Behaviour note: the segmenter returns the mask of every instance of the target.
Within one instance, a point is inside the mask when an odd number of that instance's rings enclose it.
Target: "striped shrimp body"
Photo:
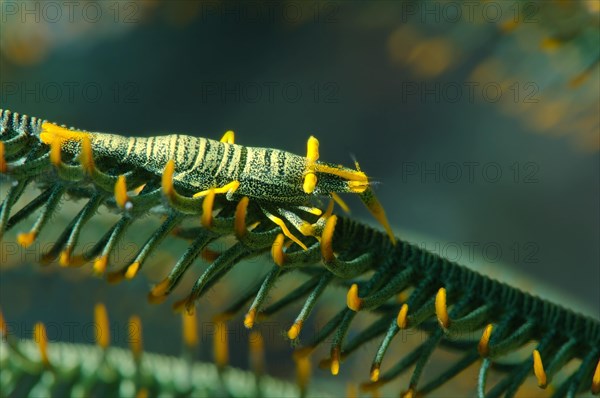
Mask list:
[[[390,239],[395,239],[382,208],[372,191],[369,180],[363,171],[348,168],[319,161],[318,140],[311,136],[308,141],[306,157],[275,149],[247,147],[234,144],[234,134],[229,130],[220,141],[182,135],[171,135],[143,138],[71,130],[47,122],[42,124],[41,142],[55,148],[54,154],[64,153],[86,159],[88,172],[93,168],[93,158],[108,164],[118,164],[125,169],[140,168],[163,177],[163,190],[172,196],[175,190],[192,193],[192,198],[200,198],[216,194],[224,194],[231,201],[246,197],[257,202],[269,219],[282,227],[286,236],[306,249],[305,245],[286,228],[281,216],[305,236],[319,236],[329,212],[315,224],[307,223],[298,213],[307,212],[318,215],[324,214],[321,209],[310,207],[314,197],[330,197],[346,208],[338,193],[356,193],[380,223],[386,228]],[[275,209],[277,216],[267,209]],[[59,163],[56,154],[53,163]]]

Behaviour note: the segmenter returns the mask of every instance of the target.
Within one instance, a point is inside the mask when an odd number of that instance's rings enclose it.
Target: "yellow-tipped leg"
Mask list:
[[[547,384],[547,378],[542,361],[541,356],[538,350],[533,350],[533,367],[534,373],[538,382],[538,386],[541,388],[546,388]]]
[[[175,161],[172,159],[167,162],[164,170],[162,175],[161,184],[164,195],[168,197],[172,197],[174,193],[173,181],[173,177],[175,168]]]
[[[25,248],[29,247],[35,240],[38,234],[34,231],[30,231],[32,232],[18,234],[17,239],[18,244]]]
[[[90,133],[74,130],[70,130],[64,127],[48,122],[44,122],[42,125],[40,135],[40,139],[44,144],[51,145],[52,142],[57,141],[63,142],[64,141],[81,141],[85,138],[90,136]]]
[[[229,130],[227,131],[226,131],[220,140],[220,142],[226,143],[229,144],[234,144],[235,139],[235,135],[234,131],[230,130]]]
[[[305,250],[308,250],[307,246],[303,243],[291,233],[285,223],[282,219],[271,214],[267,214],[267,217],[274,223],[280,227],[284,235],[290,239],[301,247]]]
[[[93,157],[91,141],[89,135],[85,135],[81,140],[81,151],[79,159],[82,166],[85,172],[91,175],[95,168]]]
[[[190,314],[186,311],[182,311],[182,319],[183,339],[186,346],[190,348],[193,348],[197,346],[199,341],[197,329],[197,320],[195,314]]]
[[[247,234],[246,220],[247,210],[249,202],[249,197],[244,197],[237,203],[236,210],[234,220],[234,229],[236,237],[239,239],[243,238]]]
[[[4,143],[0,141],[0,173],[6,173],[8,169],[6,160],[5,155],[5,148]]]
[[[303,189],[305,193],[310,194],[314,191],[317,183],[317,178],[315,172],[315,164],[319,157],[319,142],[314,136],[310,136],[307,142],[306,170],[303,185]]]
[[[415,398],[415,390],[411,387],[405,392],[400,396],[403,398]]]
[[[321,252],[323,260],[327,263],[333,261],[334,257],[333,246],[333,242],[332,242],[336,224],[337,222],[337,216],[333,215],[328,218],[323,231],[321,239]]]
[[[142,326],[140,318],[137,316],[131,316],[129,322],[129,328],[130,348],[132,352],[135,359],[139,360],[141,357],[143,349],[142,334]]]
[[[229,183],[222,187],[218,188],[213,188],[195,193],[192,198],[198,198],[208,196],[212,191],[216,194],[231,194],[235,192],[239,187],[240,183],[236,180]]]
[[[596,395],[600,394],[600,359],[599,357],[598,363],[593,376],[591,390],[594,395]]]
[[[493,324],[488,324],[484,330],[481,338],[479,343],[478,344],[478,350],[479,354],[483,357],[487,357],[487,356],[489,352],[489,342],[493,328]]]
[[[114,194],[115,200],[117,204],[121,209],[125,209],[126,205],[129,201],[129,196],[128,198],[127,191],[126,178],[124,175],[120,175],[117,180],[114,187]]]
[[[302,329],[303,323],[302,321],[299,321],[295,323],[288,329],[287,335],[290,340],[295,340],[299,335]]]
[[[436,314],[438,321],[442,328],[446,329],[450,326],[450,321],[447,309],[446,292],[446,288],[440,288],[436,296],[435,302],[435,306]]]
[[[320,163],[314,163],[314,171],[321,173],[334,175],[348,181],[348,187],[352,193],[362,193],[369,188],[369,183],[368,178],[365,173],[361,171],[357,171],[340,167],[335,167]]]
[[[46,366],[50,365],[47,349],[48,342],[47,337],[46,329],[43,323],[40,322],[35,324],[34,329],[34,339],[38,346],[42,363]]]
[[[110,334],[109,321],[106,308],[103,304],[99,303],[95,305],[94,313],[94,317],[97,333],[96,338],[96,342],[101,348],[105,349],[109,347],[110,343]]]
[[[215,194],[214,190],[210,190],[204,199],[202,203],[202,210],[203,210],[201,218],[201,225],[206,228],[210,228],[212,226],[213,218],[213,208],[214,204]]]
[[[397,319],[397,324],[400,329],[406,329],[408,325],[407,314],[408,314],[408,310],[409,308],[407,303],[403,304],[398,314]]]
[[[228,334],[226,324],[223,322],[219,322],[215,325],[214,342],[214,360],[216,364],[219,368],[225,367],[228,363]]]
[[[396,239],[390,226],[384,209],[370,188],[364,191],[360,196],[361,200],[369,210],[376,220],[383,226],[387,233],[392,243],[394,244],[396,243]]]
[[[360,311],[360,310],[362,306],[362,300],[359,298],[358,293],[358,285],[356,284],[352,284],[351,288],[348,290],[347,295],[347,307],[353,311],[356,312]]]
[[[284,234],[278,234],[272,245],[271,250],[271,254],[274,262],[279,266],[283,266],[285,262],[285,253],[283,252],[284,240]]]

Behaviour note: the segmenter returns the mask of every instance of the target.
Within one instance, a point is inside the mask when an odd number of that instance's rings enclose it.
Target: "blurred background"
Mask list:
[[[88,130],[142,136],[176,132],[218,139],[228,128],[236,131],[236,144],[278,148],[304,155],[309,134],[319,138],[322,160],[352,165],[354,156],[368,175],[378,181],[377,194],[399,236],[446,257],[595,317],[600,318],[600,158],[599,1],[491,1],[462,3],[449,1],[279,1],[116,1],[42,2],[1,0],[0,5],[0,107]],[[31,326],[38,320],[61,323],[90,318],[94,301],[105,301],[117,320],[136,312],[147,318],[148,350],[172,353],[178,351],[179,338],[164,339],[180,327],[167,306],[149,307],[144,298],[153,276],[116,287],[71,271],[21,266],[33,259],[20,255],[20,265],[4,259],[0,282],[0,304],[8,320]],[[347,198],[355,216],[373,225],[373,221],[354,197]],[[207,303],[218,305],[234,296],[235,290],[215,291]],[[282,377],[294,367],[291,359],[288,365],[267,367],[269,372]],[[177,246],[165,248],[164,270],[177,258]],[[286,317],[280,316],[274,335],[289,327]],[[288,343],[272,340],[277,349],[289,350]],[[91,342],[83,336],[65,337],[61,339]],[[354,375],[366,380],[368,368]],[[203,347],[202,357],[209,358],[210,347]],[[235,365],[244,367],[244,359],[233,359]]]

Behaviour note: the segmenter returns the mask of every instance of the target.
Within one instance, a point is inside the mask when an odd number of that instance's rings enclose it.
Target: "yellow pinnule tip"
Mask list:
[[[360,311],[362,304],[362,300],[359,298],[358,293],[358,286],[357,284],[353,284],[350,288],[347,293],[347,307],[353,311],[356,312]]]
[[[244,322],[244,326],[248,329],[252,329],[253,328],[256,316],[256,309],[251,309],[245,316]]]
[[[157,297],[165,296],[169,287],[170,282],[169,278],[166,278],[152,288],[151,293],[152,296]]]
[[[271,249],[271,254],[274,262],[279,266],[283,266],[285,262],[285,253],[283,252],[284,240],[284,235],[279,233],[273,242]]]
[[[5,149],[4,142],[1,142],[0,140],[0,173],[6,173],[8,169],[7,164],[5,157]]]
[[[539,352],[537,349],[533,351],[533,357],[534,373],[538,382],[538,386],[541,388],[546,388],[547,384],[547,377],[544,369],[542,360]]]
[[[215,325],[214,342],[214,359],[216,364],[221,368],[227,365],[228,361],[228,334],[226,324],[223,322],[219,322]]]
[[[371,371],[370,375],[370,379],[372,383],[379,381],[380,371],[379,367],[374,367]]]
[[[107,263],[108,259],[107,256],[103,255],[98,257],[94,260],[93,268],[93,272],[97,275],[101,275],[105,273],[107,267]]]
[[[71,254],[70,250],[66,249],[61,252],[59,256],[59,262],[60,266],[64,267],[68,267],[71,263]]]
[[[304,391],[308,385],[310,379],[311,373],[311,366],[310,357],[307,355],[303,355],[299,356],[293,356],[296,363],[296,369],[297,383],[301,391]]]
[[[302,321],[299,321],[295,323],[288,329],[287,335],[290,340],[295,340],[299,335],[302,329],[303,324]]]
[[[149,392],[146,388],[142,388],[138,391],[137,392],[135,398],[148,398],[149,396]]]
[[[127,269],[125,273],[125,278],[130,280],[134,278],[137,274],[140,268],[140,264],[139,262],[135,262],[131,264],[130,264]]]
[[[398,314],[397,319],[397,324],[400,329],[406,329],[408,324],[407,316],[408,312],[408,304],[404,303],[406,304],[403,304]]]
[[[249,197],[243,197],[238,203],[236,207],[235,215],[234,220],[234,228],[235,234],[238,239],[243,237],[247,234],[246,221],[247,210],[249,202]]]
[[[313,352],[315,348],[310,346],[306,347],[305,347],[297,349],[292,353],[292,356],[294,360],[298,360],[302,358],[310,356]]]
[[[175,168],[175,161],[172,159],[166,163],[162,176],[161,181],[161,185],[164,195],[168,197],[171,197],[174,191],[173,184],[173,176]]]
[[[124,209],[129,199],[127,192],[126,178],[124,175],[120,175],[117,180],[114,187],[114,194],[115,200],[117,204],[120,208]]]
[[[563,42],[558,39],[550,37],[546,37],[548,38],[544,38],[540,44],[540,48],[547,51],[554,51],[560,47],[563,43]]]
[[[500,28],[503,33],[507,33],[513,30],[518,26],[518,22],[513,19],[511,19],[506,21],[500,25]]]
[[[94,315],[95,323],[97,328],[97,332],[96,341],[99,346],[105,349],[109,347],[110,341],[110,334],[109,321],[106,308],[103,304],[97,303],[94,309]]]
[[[206,228],[210,228],[212,226],[213,218],[213,213],[212,215],[214,205],[215,193],[214,189],[210,189],[208,193],[204,198],[202,205],[201,225]]]
[[[435,303],[436,316],[437,316],[439,324],[446,330],[449,326],[450,321],[449,316],[447,310],[447,297],[445,288],[440,288],[436,296]]]
[[[331,355],[331,366],[330,371],[331,369],[331,374],[335,376],[338,375],[340,366],[340,352],[338,347],[337,347],[332,350]]]
[[[358,392],[355,384],[351,383],[347,383],[346,392],[346,397],[349,398],[358,398]]]
[[[182,311],[182,316],[183,338],[185,343],[188,347],[192,348],[197,346],[199,341],[197,329],[197,320],[195,314],[190,314],[186,311]]]
[[[485,357],[488,355],[489,351],[489,342],[493,328],[493,324],[488,324],[490,325],[487,325],[483,332],[482,336],[478,345],[478,351],[481,356]]]
[[[332,241],[335,228],[337,221],[337,216],[333,215],[327,219],[322,235],[321,244],[321,252],[323,260],[327,263],[331,262],[334,258],[333,243]]]
[[[202,250],[200,255],[203,260],[209,263],[211,263],[215,261],[222,253],[208,248],[206,248]]]
[[[34,325],[34,339],[38,346],[39,351],[42,362],[46,366],[50,364],[48,356],[47,347],[48,343],[46,329],[44,323],[39,322]]]
[[[400,396],[403,398],[414,398],[415,396],[415,390],[411,387],[405,392]]]
[[[0,336],[2,336],[3,337],[8,335],[8,328],[4,319],[2,311],[0,309]]]
[[[129,342],[130,348],[134,356],[134,358],[139,359],[141,355],[143,350],[142,333],[142,327],[141,320],[138,316],[134,316],[130,317],[129,324]]]
[[[264,340],[260,332],[254,331],[249,334],[249,345],[250,357],[252,368],[255,374],[259,375],[263,372],[264,366]]]
[[[32,232],[18,234],[17,239],[18,244],[23,247],[26,248],[30,246],[35,240],[38,234],[34,231],[30,231]]]
[[[339,372],[340,364],[339,360],[335,359],[333,359],[331,363],[331,373],[332,375],[337,376]]]
[[[595,370],[592,381],[592,385],[591,390],[594,395],[600,394],[600,359],[599,357],[598,363]]]

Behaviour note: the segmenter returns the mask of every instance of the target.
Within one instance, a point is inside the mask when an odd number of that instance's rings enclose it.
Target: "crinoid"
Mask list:
[[[39,235],[62,197],[83,199],[86,203],[43,257],[46,262],[57,258],[62,265],[79,266],[93,260],[96,273],[104,274],[113,247],[127,235],[128,228],[149,212],[165,215],[164,221],[126,266],[107,275],[113,281],[135,276],[171,231],[192,241],[167,276],[150,291],[149,300],[161,303],[176,287],[197,257],[214,241],[228,236],[237,238],[202,273],[187,296],[174,304],[176,309],[193,313],[196,302],[240,261],[270,252],[274,264],[268,273],[226,309],[217,321],[222,322],[246,307],[244,325],[251,329],[257,321],[302,300],[301,310],[287,332],[288,339],[297,340],[307,320],[326,287],[334,285],[347,289],[347,304],[295,352],[295,360],[304,367],[308,356],[327,339],[331,339],[330,358],[321,363],[337,375],[342,361],[363,345],[383,335],[370,369],[370,380],[361,387],[371,392],[412,369],[409,386],[402,394],[407,397],[431,393],[476,362],[481,362],[477,392],[482,397],[515,396],[527,377],[534,376],[542,389],[552,384],[554,397],[571,396],[581,392],[600,392],[600,322],[489,278],[349,218],[332,214],[333,201],[325,211],[311,206],[309,201],[291,201],[289,193],[330,195],[339,192],[357,193],[386,228],[385,215],[369,188],[369,182],[362,171],[317,162],[318,153],[310,142],[307,157],[295,157],[296,172],[290,182],[277,181],[286,200],[274,198],[274,190],[262,195],[243,190],[231,181],[215,181],[213,188],[192,185],[193,170],[170,161],[181,149],[173,140],[148,139],[161,146],[154,162],[119,162],[124,141],[104,137],[102,144],[94,144],[94,134],[64,128],[6,110],[1,113],[0,171],[12,182],[0,210],[0,231],[7,231],[38,209],[42,208],[32,229],[17,238],[24,247]],[[120,218],[91,248],[76,256],[75,248],[82,229],[101,205],[120,213]],[[388,350],[400,330],[420,329],[427,337],[386,370],[381,370]],[[438,346],[459,352],[462,356],[438,374],[421,383],[430,358]],[[288,275],[309,277],[281,298],[267,305],[266,300],[278,279]],[[247,164],[251,151],[245,161],[235,156],[237,150],[221,144],[215,150],[224,167]],[[369,311],[377,320],[350,338],[346,338],[357,313]],[[37,184],[42,193],[13,214],[14,204],[30,183]],[[266,148],[263,160],[275,171],[279,152]],[[490,390],[486,385],[490,369],[498,370],[502,376]],[[503,358],[526,348],[527,356],[510,362]],[[574,370],[565,376],[564,367],[572,360],[579,361]],[[477,333],[480,339],[462,339],[465,332]],[[182,226],[183,220],[199,220],[197,226]],[[293,176],[287,168],[285,174],[272,173],[271,178]],[[139,153],[134,140],[128,140],[132,153]],[[533,350],[525,345],[535,342]]]

